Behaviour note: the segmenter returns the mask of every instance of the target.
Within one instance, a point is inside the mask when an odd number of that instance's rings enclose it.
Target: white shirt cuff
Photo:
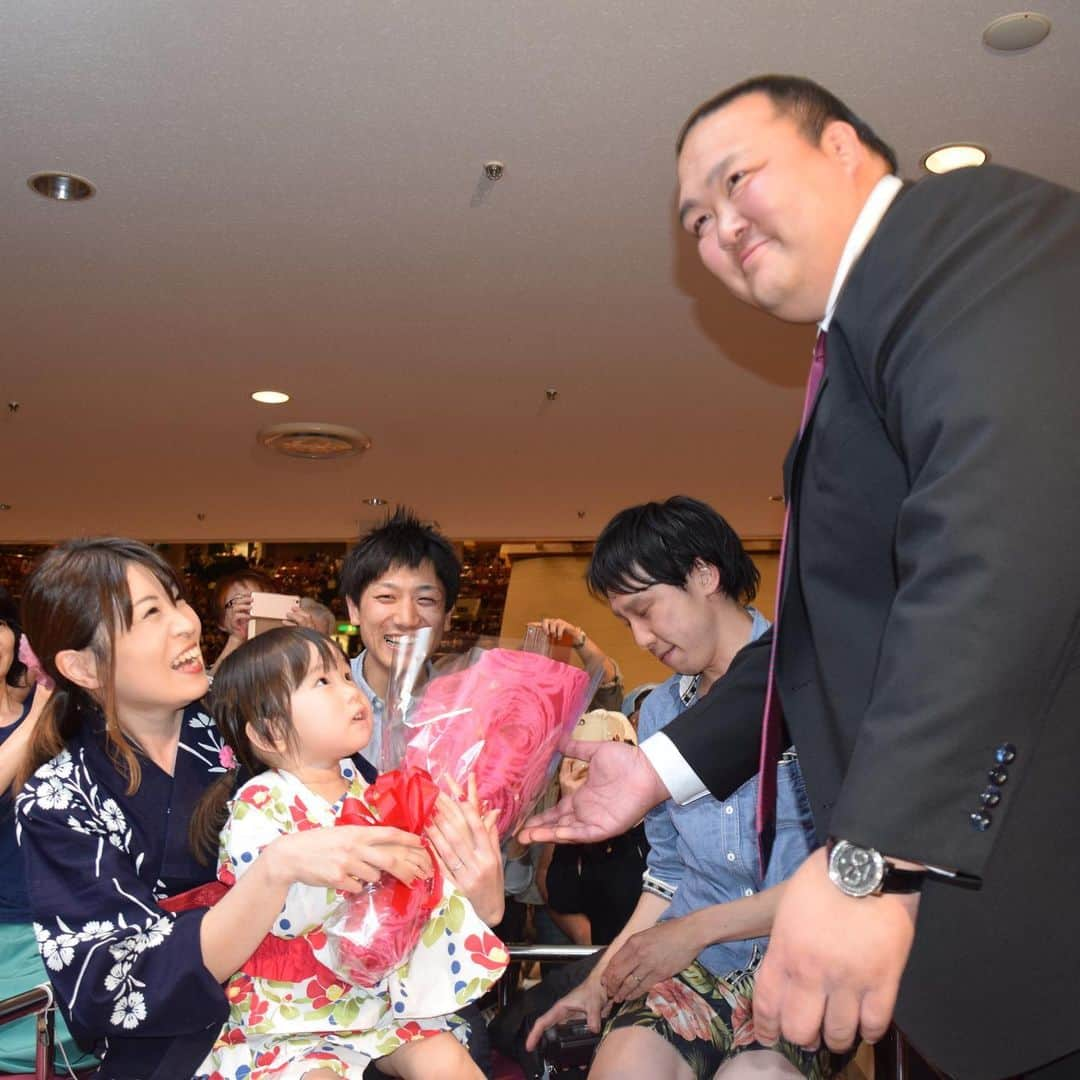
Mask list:
[[[668,737],[662,731],[650,736],[641,744],[640,748],[666,787],[672,799],[680,805],[685,805],[707,794],[709,790]]]

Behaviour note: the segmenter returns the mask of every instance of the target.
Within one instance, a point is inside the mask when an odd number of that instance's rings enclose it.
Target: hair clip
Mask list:
[[[51,677],[46,674],[25,633],[20,635],[17,654],[18,660],[24,664],[29,675],[35,683],[48,690],[52,690],[55,684]]]

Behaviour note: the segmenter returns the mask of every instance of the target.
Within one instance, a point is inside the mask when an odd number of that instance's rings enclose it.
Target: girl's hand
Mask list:
[[[432,862],[419,837],[395,828],[380,826],[334,826],[307,830],[283,836],[269,844],[260,857],[272,856],[272,872],[278,880],[290,885],[297,882],[317,886],[326,886],[349,892],[359,892],[366,882],[375,882],[384,871],[408,885],[418,878],[429,878],[433,871]]]
[[[465,801],[458,801],[443,794],[439,795],[436,815],[427,833],[447,877],[470,901],[481,920],[491,926],[501,921],[505,902],[503,867],[496,825],[498,810],[481,815],[474,776],[470,775],[468,797]]]

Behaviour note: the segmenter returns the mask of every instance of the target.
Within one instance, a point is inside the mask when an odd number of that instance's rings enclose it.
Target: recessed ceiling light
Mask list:
[[[380,507],[386,505],[388,500],[384,498],[376,496],[372,496],[361,500],[366,504],[373,507]]]
[[[983,164],[991,158],[989,152],[983,148],[974,144],[949,144],[932,149],[922,159],[921,164],[927,171],[940,174],[960,168],[978,166]]]
[[[290,397],[287,393],[271,390],[259,390],[251,394],[252,399],[260,403],[269,404],[282,404],[289,401]]]
[[[86,199],[96,192],[92,183],[84,178],[77,175],[57,172],[43,172],[31,176],[27,182],[29,187],[41,196],[59,201],[77,201]]]
[[[1051,30],[1051,20],[1038,12],[1025,11],[1012,13],[996,18],[987,25],[983,32],[983,41],[988,47],[998,51],[1017,51],[1031,48],[1045,39]]]

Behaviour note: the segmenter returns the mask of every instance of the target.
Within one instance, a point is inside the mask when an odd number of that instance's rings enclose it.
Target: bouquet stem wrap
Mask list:
[[[408,722],[412,732],[406,752],[406,765],[427,771],[445,791],[453,795],[453,784],[464,790],[468,775],[473,772],[481,805],[499,810],[498,827],[501,839],[515,832],[550,780],[561,743],[589,703],[595,679],[576,667],[537,654],[498,648],[481,653],[478,660],[464,670],[431,679]]]
[[[324,925],[327,935],[326,955],[333,970],[355,985],[371,988],[407,960],[418,943],[423,927],[442,895],[441,875],[436,865],[431,879],[417,879],[409,886],[386,873],[359,893],[346,896]],[[337,825],[377,825],[395,827],[421,836],[430,822],[439,790],[427,772],[414,768],[403,768],[380,776],[365,792],[365,802],[348,798],[338,818]]]

